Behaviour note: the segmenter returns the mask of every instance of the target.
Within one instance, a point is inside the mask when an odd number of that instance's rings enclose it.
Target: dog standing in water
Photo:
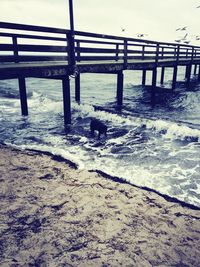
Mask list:
[[[94,136],[95,130],[98,131],[98,139],[100,139],[101,134],[105,134],[103,135],[107,136],[107,127],[104,123],[99,120],[95,119],[92,119],[90,124],[90,128],[92,136]]]

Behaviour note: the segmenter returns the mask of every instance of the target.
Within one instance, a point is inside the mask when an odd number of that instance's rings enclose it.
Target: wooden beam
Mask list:
[[[123,71],[119,71],[117,75],[117,106],[120,107],[122,106],[123,102],[123,82],[124,76]]]
[[[164,77],[165,71],[165,67],[162,67],[161,70],[161,75],[160,84],[163,85],[164,83]]]
[[[143,70],[142,73],[142,85],[145,85],[146,83],[146,70]]]
[[[199,64],[198,75],[198,81],[200,81],[200,66]]]
[[[21,107],[21,112],[23,116],[27,116],[28,114],[27,96],[26,89],[25,79],[24,77],[20,77],[18,80],[19,86],[20,99]]]
[[[177,76],[177,72],[178,68],[179,67],[175,66],[173,71],[173,75],[172,86],[172,90],[174,90],[176,86]]]
[[[187,86],[190,84],[191,76],[192,65],[191,64],[187,66],[187,71],[186,82]]]
[[[188,71],[188,64],[185,69],[185,79],[187,79]]]
[[[78,102],[80,102],[80,73],[76,76],[75,81],[75,100]]]
[[[195,64],[194,67],[194,73],[192,74],[196,75],[197,69],[197,64]]]
[[[69,76],[67,76],[62,79],[63,101],[64,113],[64,124],[65,126],[69,124],[71,124],[71,107],[70,90],[70,83]]]
[[[155,105],[155,94],[157,79],[157,67],[154,67],[152,74],[152,80],[151,95],[151,104],[153,108]]]

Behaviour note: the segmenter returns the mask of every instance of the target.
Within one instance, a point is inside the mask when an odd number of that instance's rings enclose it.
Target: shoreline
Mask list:
[[[129,183],[115,178],[109,179],[102,173],[93,171],[77,170],[73,164],[61,157],[55,156],[48,152],[40,152],[29,150],[21,150],[0,144],[0,195],[1,199],[0,224],[0,266],[122,266],[198,266],[200,259],[200,247],[199,243],[200,235],[200,215],[198,211],[179,203],[168,201],[155,192],[145,190]]]
[[[129,181],[122,178],[116,176],[112,176],[100,170],[96,169],[94,170],[87,170],[88,172],[95,173],[99,174],[106,179],[109,179],[115,182],[121,183],[123,184],[127,184],[136,188],[147,191],[148,192],[152,192],[164,198],[166,201],[179,204],[183,207],[185,207],[194,210],[200,210],[200,206],[195,205],[184,201],[179,199],[160,192],[156,190],[146,186],[141,186],[134,184]],[[60,155],[53,154],[50,152],[46,151],[42,151],[35,149],[22,149],[16,146],[7,145],[2,143],[0,143],[0,148],[1,146],[1,145],[15,149],[19,151],[27,151],[34,152],[45,155],[49,156],[53,160],[60,162],[63,162],[67,164],[72,168],[78,170],[78,164],[74,162],[71,160],[65,158]]]

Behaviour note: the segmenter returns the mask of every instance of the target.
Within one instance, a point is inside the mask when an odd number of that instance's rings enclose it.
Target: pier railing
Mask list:
[[[71,43],[70,32],[69,30],[47,27],[0,22],[0,63],[11,62],[19,63],[20,62],[36,62],[63,61],[70,66],[73,57],[78,65],[82,62],[95,63],[109,62],[118,63],[123,63],[125,69],[128,63],[153,61],[156,63],[164,61],[176,61],[178,64],[182,61],[190,61],[200,60],[200,47],[186,44],[158,42],[148,40],[98,34],[86,32],[75,31],[74,46]]]
[[[61,29],[47,27],[43,27],[27,25],[8,23],[0,22],[0,36],[1,40],[0,45],[0,62],[23,62],[46,61],[68,61],[69,52],[68,40],[68,36],[67,38],[68,31]]]

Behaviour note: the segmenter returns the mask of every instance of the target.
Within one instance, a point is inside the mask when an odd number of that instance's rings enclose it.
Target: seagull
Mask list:
[[[196,40],[200,40],[200,36],[197,35],[196,38]]]
[[[147,36],[147,34],[137,34],[137,37],[141,38],[145,36]]]
[[[196,8],[200,8],[200,5],[196,7]]]
[[[180,43],[181,40],[176,40],[174,41]]]
[[[182,31],[185,31],[187,28],[187,26],[184,27],[175,29],[177,30],[175,31],[180,31],[178,30]]]
[[[189,44],[191,42],[189,41],[184,41],[185,44]]]
[[[184,37],[183,36],[182,40],[186,40],[186,38],[188,34],[187,32]]]
[[[121,31],[124,32],[125,30],[125,28],[121,28]]]

